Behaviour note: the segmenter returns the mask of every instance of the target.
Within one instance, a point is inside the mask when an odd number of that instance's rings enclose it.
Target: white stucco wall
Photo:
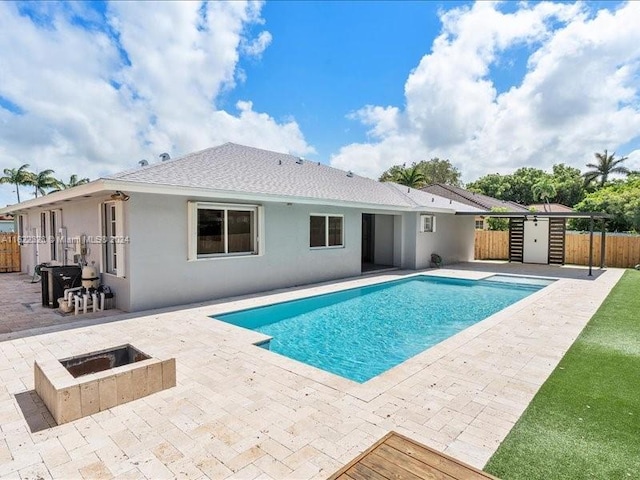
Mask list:
[[[269,202],[260,204],[261,251],[258,255],[188,260],[188,233],[189,201],[213,201],[209,199],[181,196],[131,193],[129,201],[122,203],[124,228],[123,235],[130,237],[130,243],[124,245],[125,263],[124,278],[102,272],[102,244],[90,244],[86,260],[100,267],[103,284],[110,286],[116,295],[116,306],[121,309],[132,311],[191,303],[359,275],[361,270],[362,213],[361,209]],[[375,231],[376,239],[374,256],[376,263],[389,264],[409,269],[429,268],[431,252],[442,256],[446,264],[473,259],[474,218],[449,214],[436,214],[436,233],[419,233],[419,214],[414,212],[397,213],[370,211],[377,214]],[[62,210],[62,226],[66,227],[68,237],[77,237],[83,234],[92,237],[103,235],[98,206],[109,199],[109,194],[100,197],[77,200],[43,208]],[[344,216],[344,248],[310,249],[309,244],[309,215],[314,214],[339,214]],[[33,244],[22,246],[22,269],[31,274],[36,263]],[[26,211],[25,233],[30,235],[32,226],[39,226],[41,209]],[[49,260],[48,245],[42,246],[39,264]],[[68,252],[68,264],[73,261],[73,251]],[[227,200],[219,203],[244,203]]]
[[[409,268],[421,269],[430,267],[430,255],[435,253],[441,256],[445,265],[460,262],[473,260],[474,254],[475,221],[473,216],[458,216],[451,214],[435,214],[436,220],[436,227],[435,232],[419,232],[419,220],[420,214],[412,214],[414,217],[412,222],[407,222],[407,226],[413,225],[416,233],[415,260],[415,266]]]
[[[132,194],[129,201],[131,238],[130,250],[131,310],[139,310],[201,301],[357,275],[361,273],[361,211],[351,209],[279,203],[264,203],[264,217],[259,221],[264,222],[263,250],[259,255],[188,260],[188,201],[207,201],[189,197],[146,194]],[[309,249],[309,213],[344,214],[344,248]]]
[[[394,215],[375,214],[374,235],[374,263],[381,265],[394,265]]]
[[[99,197],[75,200],[71,202],[62,202],[40,208],[34,208],[22,213],[25,218],[25,236],[33,236],[33,227],[40,229],[40,215],[41,211],[61,210],[61,226],[66,228],[68,238],[78,237],[84,234],[95,239],[103,234],[100,220],[99,207],[102,202],[109,200],[109,195]],[[88,248],[86,258],[87,264],[96,266],[101,273],[102,284],[110,286],[115,293],[116,307],[125,310],[129,310],[129,283],[127,278],[119,278],[113,275],[103,273],[101,262],[103,244],[95,242],[86,244]],[[34,270],[35,265],[51,261],[50,244],[37,245],[30,243],[21,246],[21,272],[32,274]],[[123,202],[123,218],[125,233],[128,229],[127,202]],[[128,263],[128,245],[124,244],[125,258],[125,275],[129,268]],[[74,251],[67,250],[67,264],[72,264]],[[37,262],[35,252],[37,247],[39,252]],[[61,256],[58,260],[61,264],[65,256]]]
[[[400,255],[400,266],[405,269],[416,269],[417,228],[418,230],[417,218],[416,214],[412,212],[408,213],[403,213],[396,223],[396,232],[400,231],[400,239],[401,244]]]

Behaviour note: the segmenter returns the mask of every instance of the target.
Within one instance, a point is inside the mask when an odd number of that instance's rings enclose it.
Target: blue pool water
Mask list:
[[[423,276],[415,276],[408,279],[401,280],[214,316],[216,319],[263,333],[272,337],[267,346],[272,351],[358,382],[365,382],[475,323],[541,289],[551,281],[514,283],[488,279],[479,281]]]

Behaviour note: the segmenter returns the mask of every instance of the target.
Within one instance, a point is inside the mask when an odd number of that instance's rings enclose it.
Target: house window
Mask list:
[[[44,212],[44,211],[40,213],[40,235],[43,239],[43,241],[45,241],[47,236],[47,212]]]
[[[196,218],[192,230],[192,244],[195,244],[195,256],[191,251],[190,258],[204,258],[221,256],[253,255],[258,254],[258,237],[257,233],[258,207],[254,206],[196,203],[191,216]]]
[[[48,239],[47,239],[50,244],[51,254],[51,260],[58,260],[58,248],[59,244],[57,236],[57,231],[60,226],[61,222],[60,218],[61,216],[61,210],[53,210],[49,212],[49,224]]]
[[[17,218],[16,223],[17,221],[18,241],[21,246],[22,245],[24,244],[25,221],[25,219],[24,215],[18,215]]]
[[[335,247],[340,247],[344,246],[343,237],[343,216],[333,215],[324,215],[312,214],[310,217],[310,248]]]
[[[103,244],[104,266],[104,272],[118,275],[118,263],[117,238],[117,228],[118,216],[115,202],[108,202],[103,204],[103,234],[104,240]]]
[[[432,215],[421,215],[420,218],[420,232],[435,232],[435,217]]]
[[[475,229],[483,230],[484,228],[484,220],[482,219],[476,219],[475,222]]]

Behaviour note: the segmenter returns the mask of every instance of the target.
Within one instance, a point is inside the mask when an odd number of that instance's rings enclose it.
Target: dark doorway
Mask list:
[[[375,215],[371,214],[362,214],[362,264],[374,264],[374,233]]]

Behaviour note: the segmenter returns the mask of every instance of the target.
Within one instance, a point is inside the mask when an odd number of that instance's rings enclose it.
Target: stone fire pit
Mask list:
[[[34,361],[34,377],[35,389],[59,425],[69,422],[160,391],[176,385],[175,358],[163,360],[151,357],[131,345],[128,344],[59,360]]]

